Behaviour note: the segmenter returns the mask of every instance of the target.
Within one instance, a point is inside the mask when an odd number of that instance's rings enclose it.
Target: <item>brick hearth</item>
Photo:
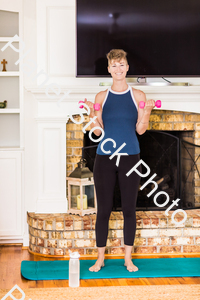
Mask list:
[[[95,236],[95,230],[96,214],[82,216],[67,214],[43,214],[27,213],[27,221],[29,225],[29,248],[30,252],[46,255],[51,255],[60,256],[69,255],[69,249],[73,251],[77,251],[82,255],[97,255],[97,250]],[[195,253],[200,252],[200,209],[186,210],[187,216],[187,221],[178,227],[171,221],[172,212],[170,210],[168,218],[163,211],[154,211],[136,212],[137,225],[136,230],[136,234],[132,253],[141,254],[162,254]],[[110,216],[108,237],[105,254],[124,254],[123,228],[123,216],[122,212],[112,212]],[[182,220],[183,216],[177,213],[175,219],[177,222]]]

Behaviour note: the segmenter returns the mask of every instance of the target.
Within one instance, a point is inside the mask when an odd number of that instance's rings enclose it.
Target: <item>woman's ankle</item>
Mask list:
[[[98,259],[104,260],[105,259],[105,255],[103,254],[98,254]]]
[[[105,248],[107,247],[98,247],[98,255],[101,254],[99,255],[104,254],[105,254]]]
[[[98,259],[100,260],[104,260],[105,256],[105,251],[101,251],[99,252],[98,253]]]

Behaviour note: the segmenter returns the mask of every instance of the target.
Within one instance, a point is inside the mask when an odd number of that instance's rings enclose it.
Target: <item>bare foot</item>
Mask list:
[[[104,260],[97,259],[96,263],[91,267],[88,269],[93,272],[97,272],[102,268],[100,267],[106,266],[104,264]]]
[[[125,260],[124,266],[126,266],[128,271],[131,272],[132,272],[135,271],[133,272],[138,271],[138,268],[133,264],[132,260],[127,260],[126,262]]]

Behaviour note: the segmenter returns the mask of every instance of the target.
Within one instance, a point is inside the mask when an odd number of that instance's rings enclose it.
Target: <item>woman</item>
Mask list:
[[[124,226],[123,231],[124,235],[125,257],[125,265],[130,272],[138,270],[131,260],[132,249],[134,242],[136,227],[136,218],[135,211],[138,191],[140,178],[136,172],[132,172],[127,178],[126,174],[140,159],[140,150],[138,141],[135,130],[140,135],[144,133],[148,127],[149,119],[151,112],[155,105],[155,100],[150,100],[146,101],[146,96],[142,91],[132,88],[126,83],[126,75],[129,68],[126,56],[126,52],[120,49],[113,49],[107,54],[108,62],[108,71],[111,75],[113,79],[112,85],[109,89],[99,92],[95,98],[95,103],[99,103],[101,107],[99,111],[94,111],[93,103],[86,100],[85,103],[90,107],[90,118],[97,116],[96,123],[92,123],[90,127],[101,127],[105,134],[103,138],[98,145],[95,160],[93,172],[97,201],[97,216],[95,228],[96,238],[96,242],[98,250],[98,258],[95,264],[88,269],[92,271],[98,272],[104,264],[104,257],[108,231],[108,224],[113,204],[113,196],[116,180],[116,176],[118,176],[121,198],[122,209],[124,218]],[[145,106],[144,110],[139,108],[139,101],[145,101]],[[100,136],[103,132],[99,129],[94,130],[95,135]],[[121,146],[122,146],[118,152],[111,159],[111,155]],[[104,143],[107,138],[111,139]],[[116,159],[118,157],[118,164]]]

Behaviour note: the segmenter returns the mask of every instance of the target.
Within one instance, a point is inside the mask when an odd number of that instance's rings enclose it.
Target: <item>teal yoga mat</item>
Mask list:
[[[135,272],[129,272],[124,265],[124,259],[104,259],[105,265],[101,270],[97,272],[93,272],[89,271],[89,267],[93,265],[96,260],[80,260],[80,279],[89,279],[112,278],[122,278],[163,277],[189,277],[200,276],[200,258],[154,258],[150,259],[132,259],[133,263],[137,266],[139,270]],[[21,262],[21,272],[22,276],[30,280],[48,280],[65,279],[69,279],[69,260],[39,261],[27,261],[25,260]]]

